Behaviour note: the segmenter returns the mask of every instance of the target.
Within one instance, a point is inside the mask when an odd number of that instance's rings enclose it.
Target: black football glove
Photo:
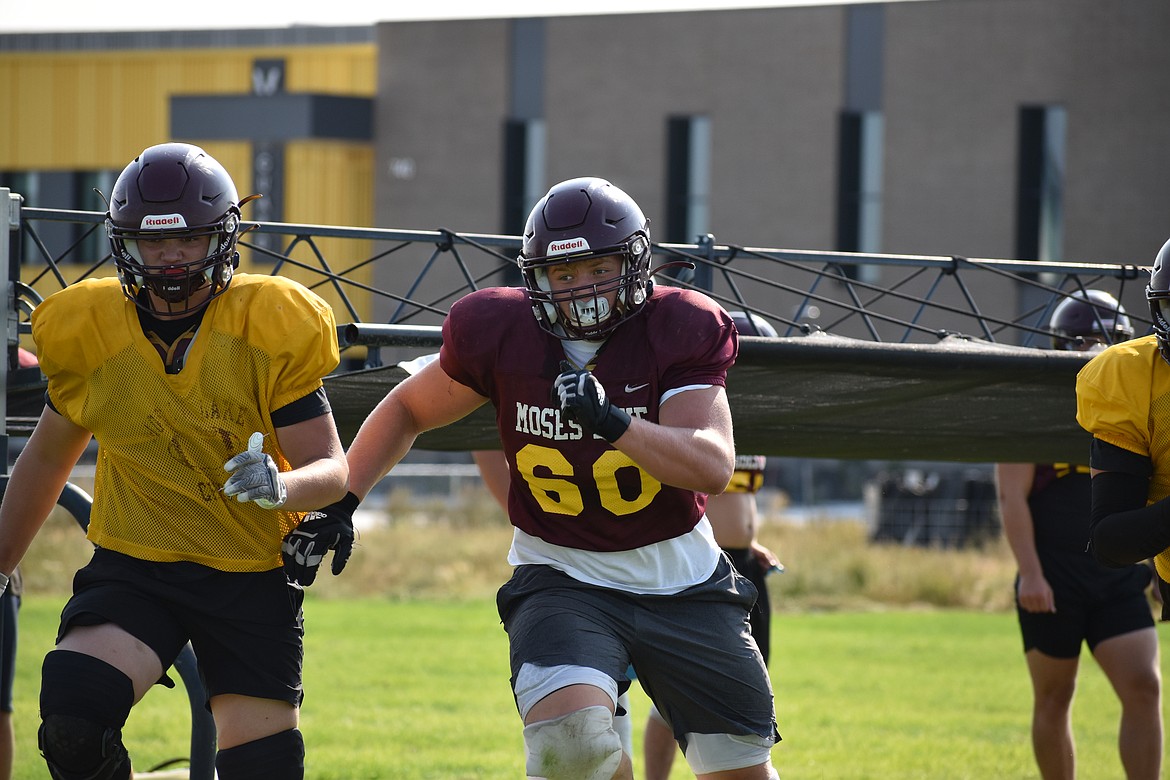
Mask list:
[[[552,391],[553,400],[567,417],[581,425],[587,432],[595,433],[612,443],[622,436],[630,425],[631,417],[625,410],[611,403],[599,381],[586,369],[575,369],[566,361],[562,361],[560,367],[562,372],[554,381]]]
[[[351,554],[355,536],[352,517],[359,503],[357,496],[350,491],[343,499],[320,510],[307,513],[302,522],[283,539],[282,550],[283,565],[287,578],[292,582],[307,586],[313,583],[326,554],[330,550],[334,551],[331,567],[333,575],[339,575],[344,568]]]

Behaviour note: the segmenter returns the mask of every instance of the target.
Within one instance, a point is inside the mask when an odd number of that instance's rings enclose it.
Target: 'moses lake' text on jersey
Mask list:
[[[444,324],[440,363],[449,376],[490,399],[495,406],[502,445],[511,466],[510,519],[522,531],[559,546],[602,552],[634,549],[685,534],[702,518],[707,496],[660,483],[615,448],[564,417],[550,393],[565,353],[559,340],[538,328],[526,291],[513,288],[493,288],[475,292],[456,302]],[[736,353],[736,337],[730,317],[705,295],[673,288],[656,287],[644,310],[613,331],[590,368],[612,402],[633,415],[658,423],[660,400],[665,392],[689,386],[723,386]]]
[[[335,324],[330,306],[303,287],[284,278],[239,274],[232,282],[230,290],[210,303],[180,373],[167,375],[158,351],[144,335],[134,305],[125,299],[117,279],[87,280],[54,294],[34,310],[33,333],[52,404],[64,417],[93,433],[99,445],[89,539],[99,546],[151,561],[194,561],[225,571],[265,571],[281,566],[280,541],[299,521],[300,514],[266,509],[222,495],[225,461],[246,449],[249,435],[256,430],[266,433],[264,448],[284,471],[288,466],[273,434],[271,412],[316,391],[339,361]]]

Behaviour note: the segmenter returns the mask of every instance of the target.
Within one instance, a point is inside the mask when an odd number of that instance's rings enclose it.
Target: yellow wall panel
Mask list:
[[[147,146],[169,140],[171,98],[178,95],[251,94],[253,61],[260,59],[285,59],[285,90],[371,97],[376,93],[376,49],[373,43],[360,44],[212,49],[181,49],[67,52],[0,53],[0,87],[10,109],[0,113],[0,171],[118,171]],[[285,164],[284,221],[315,224],[369,226],[373,220],[373,144],[320,141],[287,143]],[[226,167],[243,198],[255,192],[252,176],[252,144],[247,141],[195,141]],[[372,243],[327,238],[318,245],[336,272],[356,264],[373,252]],[[317,286],[320,277],[286,267],[285,273],[311,285],[337,309],[340,321],[351,320],[332,286]],[[241,271],[271,272],[271,262],[257,262],[245,248]],[[369,309],[368,294],[351,292],[350,298],[364,315]],[[293,254],[298,261],[315,265],[317,261],[304,245]],[[48,275],[36,287],[46,295],[59,285]],[[80,263],[65,272],[71,280],[87,270]],[[370,268],[350,275],[357,281],[369,283]],[[73,208],[74,204],[36,204],[51,208]],[[94,274],[102,276],[114,273],[113,265]],[[245,205],[243,219],[256,218]]]
[[[287,145],[285,159],[285,221],[292,223],[356,226],[371,226],[373,218],[373,151],[367,146],[334,142],[298,142]],[[372,265],[349,271],[373,253],[373,242],[324,238],[315,240],[316,247],[327,260],[332,271],[361,284],[372,283]],[[334,307],[339,320],[347,322],[353,320],[332,284],[319,284],[322,277],[309,271],[287,269],[284,273],[311,287]],[[370,295],[351,286],[342,286],[349,300],[365,319],[371,314]],[[309,246],[301,244],[292,254],[295,260],[318,269],[320,262]]]
[[[175,95],[251,93],[251,64],[258,59],[285,59],[287,91],[316,92],[372,97],[376,89],[376,51],[373,44],[348,44],[335,46],[289,46],[240,49],[205,49],[12,53],[0,54],[0,82],[12,99],[0,122],[0,170],[85,170],[118,168],[142,148],[168,139],[170,98]]]

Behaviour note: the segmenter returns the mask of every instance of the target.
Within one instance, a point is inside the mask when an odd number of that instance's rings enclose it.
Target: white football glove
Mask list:
[[[226,496],[235,496],[239,502],[253,501],[263,508],[272,509],[280,507],[287,499],[287,490],[276,464],[271,457],[262,451],[264,435],[260,432],[255,432],[249,438],[248,447],[246,451],[235,456],[224,464],[224,470],[232,474],[224,484],[223,491]]]

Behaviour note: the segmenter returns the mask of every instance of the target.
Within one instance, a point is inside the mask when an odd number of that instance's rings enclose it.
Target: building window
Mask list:
[[[113,171],[89,171],[76,173],[77,191],[79,205],[74,207],[83,210],[94,210],[107,211],[106,199],[110,198],[118,174]],[[104,227],[100,227],[96,230],[88,231],[84,229],[78,237],[82,242],[78,248],[75,261],[83,263],[93,263],[109,254],[111,250]]]
[[[545,193],[545,163],[546,155],[545,124],[543,120],[535,119],[523,120],[511,119],[506,122],[505,131],[504,176],[505,194],[504,198],[503,233],[509,235],[521,235],[528,215],[536,203]]]
[[[709,231],[709,204],[711,181],[711,120],[705,116],[680,116],[668,118],[666,220],[664,241],[676,243],[692,243]]]
[[[0,185],[23,197],[23,206],[33,208],[59,209],[104,212],[117,174],[115,170],[69,172],[11,171],[0,172]],[[110,253],[104,228],[100,225],[42,221],[36,225],[36,233],[48,252],[63,263],[93,265]],[[21,248],[21,264],[44,264],[43,252],[32,241],[24,239]]]
[[[545,122],[541,119],[510,119],[505,122],[504,135],[503,176],[504,186],[502,232],[506,235],[523,235],[528,215],[537,202],[546,193],[545,180],[546,141]],[[519,286],[522,282],[518,266],[510,265],[495,277],[495,283],[508,286]]]
[[[1017,178],[1017,197],[1016,256],[1020,259],[1047,261],[1062,261],[1064,171],[1065,165],[1067,113],[1061,106],[1025,106],[1020,109]]]
[[[546,123],[544,117],[546,26],[545,20],[537,18],[520,18],[509,21],[510,52],[509,57],[509,93],[508,112],[504,127],[504,145],[502,178],[504,187],[501,220],[501,232],[507,235],[522,235],[528,215],[537,202],[546,193]],[[522,284],[519,269],[513,264],[492,278],[499,284],[515,286]]]
[[[882,152],[883,148],[883,115],[877,111],[847,111],[840,114],[839,129],[836,250],[847,252],[876,253],[881,251],[882,194],[883,178]],[[869,265],[847,270],[850,276],[866,281],[877,281],[878,267]]]

